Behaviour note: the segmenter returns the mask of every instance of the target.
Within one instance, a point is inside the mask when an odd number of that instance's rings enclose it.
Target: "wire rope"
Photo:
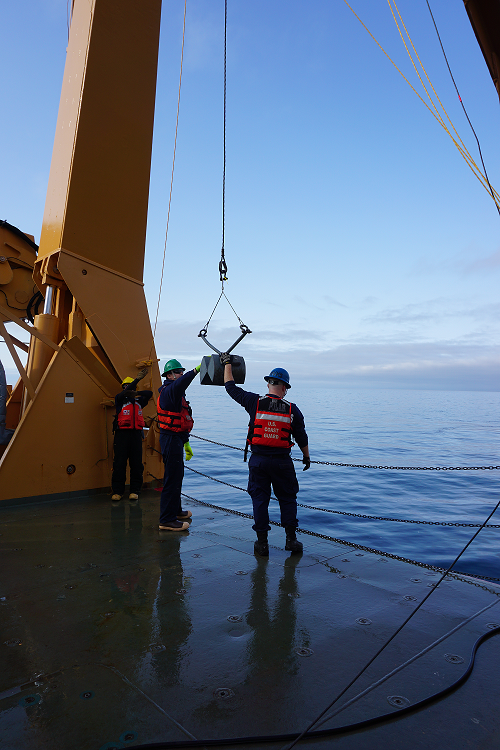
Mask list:
[[[307,739],[318,738],[325,738],[337,735],[343,735],[388,721],[394,720],[414,712],[452,693],[467,681],[473,671],[477,651],[480,645],[494,636],[500,634],[500,627],[496,627],[478,637],[473,645],[467,669],[457,680],[447,687],[414,704],[362,721],[334,728],[312,731],[307,734]],[[131,750],[169,750],[199,747],[214,747],[281,742],[296,738],[298,733],[286,733],[288,734],[253,736],[215,739],[169,741],[129,746]],[[300,740],[299,736],[293,744]]]
[[[420,609],[423,605],[436,590],[440,584],[453,568],[460,558],[472,543],[496,511],[500,505],[500,499],[481,526],[472,536],[439,579],[434,587],[426,594],[411,613],[369,660],[363,667],[330,703],[308,726],[294,741],[282,750],[291,750],[333,706],[359,678],[387,647],[401,631]]]
[[[452,129],[460,142],[461,148],[449,132],[440,113],[421,78],[420,74],[409,50],[396,18],[391,4],[391,0],[387,1],[404,45],[416,73],[437,115],[442,126],[451,137],[460,152],[469,165],[479,172],[479,169],[475,163],[470,153],[461,139],[437,93],[431,81],[419,56],[397,6],[395,0],[392,1],[408,39],[425,76]],[[484,171],[484,177],[490,193],[497,209],[500,214],[500,208],[498,202],[498,196],[493,189],[488,178],[481,151],[477,137],[468,117],[466,111],[465,113],[478,144],[479,151]],[[455,83],[455,86],[459,99],[463,106],[462,100]],[[443,46],[441,42],[441,48],[444,54]],[[451,71],[448,64],[448,69],[451,75]],[[441,41],[438,32],[438,36],[440,43]]]
[[[150,358],[153,350],[156,333],[163,283],[167,243],[172,195],[174,173],[177,141],[181,91],[185,34],[187,0],[185,0],[184,5],[183,26],[179,82],[175,132],[172,165],[170,186],[165,237],[162,264],[158,297],[154,327],[153,332],[153,338],[150,353]]]
[[[222,235],[221,258],[219,265],[220,278],[223,292],[224,288],[224,281],[226,280],[227,266],[225,260],[225,192],[226,170],[226,88],[227,66],[227,0],[225,0],[224,42],[224,74],[223,97],[223,167],[222,190]]]
[[[224,297],[240,323],[240,327],[246,328],[246,327],[226,295],[224,288],[224,284],[227,280],[227,263],[225,257],[225,201],[226,179],[226,131],[227,109],[227,24],[228,12],[227,0],[225,0],[224,33],[224,38],[223,93],[223,160],[222,183],[222,234],[221,255],[218,267],[221,285],[221,292],[217,301],[207,322],[202,330],[206,335],[209,324],[222,297]]]
[[[476,140],[481,161],[486,179],[493,199],[500,215],[500,207],[496,198],[488,177],[486,167],[484,162],[480,143],[478,137],[467,112],[454,77],[445,51],[437,25],[428,0],[426,0],[427,6],[432,19],[445,61],[461,105],[468,122]]]
[[[468,152],[466,157],[464,152],[440,118],[425,101],[385,50],[368,28],[350,5],[348,0],[344,0],[344,2],[364,28],[383,53],[395,68],[416,95],[436,120],[444,129],[448,134],[466,162],[473,173],[487,191],[490,195],[490,193],[483,175]],[[500,198],[497,192],[493,189],[496,199]]]

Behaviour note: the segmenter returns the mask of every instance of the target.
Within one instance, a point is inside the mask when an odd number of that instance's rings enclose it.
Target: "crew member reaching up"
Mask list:
[[[252,454],[249,463],[248,492],[252,498],[254,521],[253,529],[257,532],[257,540],[254,545],[254,552],[261,556],[269,556],[268,533],[270,529],[268,509],[272,487],[280,505],[281,521],[286,533],[286,550],[296,554],[303,552],[303,544],[296,539],[297,517],[297,504],[296,499],[299,487],[290,453],[293,437],[303,454],[304,471],[310,468],[308,439],[302,414],[296,405],[283,399],[290,387],[288,372],[282,368],[274,368],[269,375],[264,377],[268,384],[268,396],[263,396],[243,390],[235,384],[232,373],[231,355],[224,353],[219,356],[224,367],[224,380],[227,393],[249,413],[250,417],[247,447],[250,446]]]
[[[165,380],[160,390],[157,403],[158,422],[160,430],[160,443],[164,464],[164,482],[160,502],[160,514],[159,529],[163,531],[185,531],[188,527],[187,519],[192,516],[191,511],[183,511],[181,504],[181,492],[184,473],[183,448],[186,456],[186,460],[190,460],[193,455],[189,442],[189,435],[194,423],[190,406],[185,397],[185,391],[200,370],[200,365],[186,373],[184,368],[175,358],[166,363],[163,374]]]

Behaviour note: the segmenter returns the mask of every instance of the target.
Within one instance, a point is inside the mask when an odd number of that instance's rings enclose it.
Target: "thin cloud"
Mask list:
[[[245,358],[248,379],[261,378],[263,371],[278,366],[285,367],[296,381],[324,381],[340,387],[368,387],[427,389],[500,391],[500,347],[481,341],[477,336],[431,342],[406,340],[402,341],[389,336],[332,343],[329,334],[306,329],[294,330],[286,326],[283,331],[257,331],[244,339],[234,352]],[[204,356],[214,354],[197,335],[203,324],[178,321],[162,321],[158,327],[156,343],[158,356],[163,360],[173,357],[179,358],[184,367],[193,367]],[[214,327],[209,329],[208,340],[221,350],[232,344],[239,334],[238,327]]]
[[[322,298],[327,304],[336,306],[348,309],[348,306],[340,302],[332,297],[328,295],[323,295]]]
[[[485,271],[490,271],[494,269],[500,268],[500,247],[498,250],[490,255],[483,258],[475,261],[464,268],[464,272],[469,273]]]

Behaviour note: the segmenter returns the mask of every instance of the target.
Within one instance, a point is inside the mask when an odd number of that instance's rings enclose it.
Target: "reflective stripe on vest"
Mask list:
[[[145,424],[143,416],[142,409],[138,403],[128,403],[123,406],[117,417],[117,425],[118,429],[133,429],[137,430],[145,428]]]
[[[158,424],[161,430],[172,432],[189,432],[193,429],[194,421],[190,412],[189,402],[187,402],[183,395],[182,399],[181,412],[168,411],[161,408],[160,403],[160,396],[158,396],[157,403]]]
[[[290,449],[293,444],[291,437],[291,423],[292,419],[291,410],[291,404],[283,399],[267,397],[262,397],[259,400],[255,417],[250,426],[247,440],[249,444],[275,448]]]

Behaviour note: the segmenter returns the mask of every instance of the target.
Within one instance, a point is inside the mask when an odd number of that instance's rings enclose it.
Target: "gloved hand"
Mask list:
[[[224,352],[220,354],[220,361],[223,366],[227,364],[232,364],[233,359],[231,354]]]
[[[184,449],[185,453],[186,461],[189,461],[193,456],[193,451],[188,441],[184,445]]]
[[[310,457],[303,457],[302,462],[305,465],[303,471],[305,471],[309,469],[311,464]]]
[[[148,374],[149,370],[147,367],[139,371],[139,372],[136,379],[139,380],[141,380]]]
[[[194,368],[197,373],[199,373],[201,368],[201,363]]]

